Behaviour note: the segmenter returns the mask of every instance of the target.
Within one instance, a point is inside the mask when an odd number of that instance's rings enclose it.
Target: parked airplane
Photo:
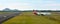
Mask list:
[[[37,10],[33,10],[33,14],[36,15],[43,15],[41,16],[51,15],[51,13],[49,12],[37,12]]]

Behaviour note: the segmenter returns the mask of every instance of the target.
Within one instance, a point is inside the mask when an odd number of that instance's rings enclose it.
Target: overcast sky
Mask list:
[[[57,10],[55,9],[60,10],[60,0],[0,0],[0,10],[4,9],[5,8],[15,9],[24,10],[31,10],[35,9],[40,10],[46,10],[44,9],[49,10]]]

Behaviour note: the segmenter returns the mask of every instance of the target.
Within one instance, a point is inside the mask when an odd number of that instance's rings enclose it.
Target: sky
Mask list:
[[[32,9],[39,10],[60,10],[60,0],[0,0],[0,10],[7,8],[13,9],[24,10],[34,10]]]

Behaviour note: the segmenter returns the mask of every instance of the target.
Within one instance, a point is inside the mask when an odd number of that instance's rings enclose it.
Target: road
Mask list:
[[[14,18],[12,17],[16,17],[15,16],[20,14],[20,12],[13,12],[15,13],[4,14],[0,14],[0,24],[8,20],[9,19]]]

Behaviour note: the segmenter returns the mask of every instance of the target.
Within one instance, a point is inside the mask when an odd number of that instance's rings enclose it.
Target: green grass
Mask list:
[[[7,14],[12,13],[14,12],[0,12],[0,14]]]
[[[51,20],[47,18],[45,17],[47,16],[36,16],[34,15],[30,12],[23,12],[22,14],[15,17],[3,23],[4,24],[60,24],[59,22]]]
[[[12,14],[16,12],[0,12],[0,14],[3,14],[1,15],[6,14]]]

